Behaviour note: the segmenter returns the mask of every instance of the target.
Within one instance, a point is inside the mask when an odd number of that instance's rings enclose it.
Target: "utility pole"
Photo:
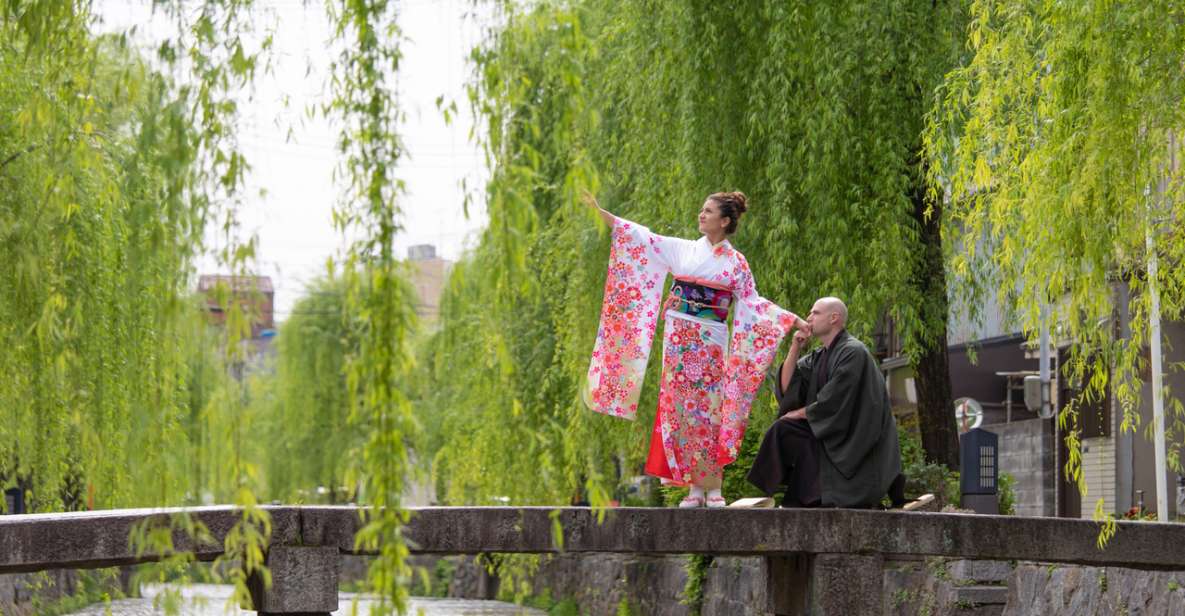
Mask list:
[[[1146,234],[1147,270],[1148,290],[1150,299],[1149,322],[1154,431],[1155,471],[1157,496],[1157,515],[1160,522],[1168,522],[1168,495],[1165,426],[1163,391],[1160,309],[1160,301],[1158,283],[1158,260],[1155,235],[1157,222],[1156,212],[1158,208],[1153,207],[1154,198],[1150,195],[1148,203],[1148,218],[1145,228]],[[1175,136],[1171,132],[1169,136],[1170,160],[1169,167],[1161,177],[1155,199],[1165,198],[1167,191],[1167,177],[1170,170],[1175,170]]]
[[[1042,418],[1051,418],[1055,415],[1052,407],[1051,384],[1050,351],[1049,317],[1049,304],[1047,300],[1042,305],[1041,316],[1039,356],[1039,375],[1041,386],[1040,407],[1037,415]]]
[[[1148,282],[1151,307],[1149,314],[1151,366],[1154,428],[1155,466],[1158,520],[1162,522],[1168,521],[1167,478],[1164,407],[1163,398],[1161,347],[1160,303],[1157,282],[1158,262],[1154,237],[1153,220],[1149,220],[1146,230],[1146,244],[1148,255]]]

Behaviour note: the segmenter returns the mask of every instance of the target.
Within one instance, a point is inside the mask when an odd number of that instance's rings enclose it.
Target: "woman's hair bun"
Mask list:
[[[747,197],[743,192],[736,191],[732,192],[722,192],[714,193],[708,197],[716,203],[720,209],[721,216],[730,218],[730,223],[726,229],[726,233],[731,234],[735,232],[740,218],[747,210]]]
[[[738,214],[744,214],[747,210],[747,196],[742,192],[736,191],[734,192],[726,193],[734,199],[736,209]]]

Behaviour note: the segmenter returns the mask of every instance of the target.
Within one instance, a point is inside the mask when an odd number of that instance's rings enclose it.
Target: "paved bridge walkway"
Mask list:
[[[1185,525],[1120,521],[1118,533],[1105,550],[1096,548],[1099,524],[1082,520],[961,514],[847,510],[776,510],[623,508],[606,510],[602,522],[595,511],[585,508],[518,507],[436,507],[413,509],[405,534],[413,552],[444,554],[594,552],[765,556],[769,561],[769,614],[859,614],[879,611],[883,560],[934,556],[989,560],[1016,560],[1185,571]],[[267,561],[274,580],[271,589],[253,589],[259,614],[326,613],[337,609],[338,555],[356,553],[353,536],[361,524],[357,507],[267,506],[274,527]],[[150,517],[165,521],[180,510],[148,509],[0,516],[0,573],[126,565],[155,560],[151,554],[137,556],[127,542],[132,527]],[[222,553],[223,538],[240,516],[231,506],[186,509],[212,532],[214,543],[196,546],[187,536],[175,535],[177,549],[193,551],[198,560],[212,560]]]

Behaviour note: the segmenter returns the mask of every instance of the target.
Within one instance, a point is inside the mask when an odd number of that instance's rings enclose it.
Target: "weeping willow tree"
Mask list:
[[[1057,419],[1071,450],[1064,473],[1085,491],[1080,452],[1078,407],[1113,391],[1122,411],[1122,431],[1140,429],[1141,371],[1148,368],[1149,312],[1154,289],[1159,292],[1161,319],[1180,320],[1185,302],[1185,242],[1182,237],[1181,135],[1185,125],[1185,82],[1181,75],[1185,51],[1185,11],[1179,3],[1155,1],[1136,4],[1095,1],[1065,3],[1024,0],[973,3],[968,36],[970,59],[949,75],[926,138],[935,182],[949,191],[948,221],[969,238],[952,257],[952,269],[964,294],[994,293],[1010,317],[1034,340],[1045,318],[1057,340],[1070,346],[1064,376],[1080,383],[1089,374],[1083,393],[1066,406]],[[1185,429],[1179,395],[1171,400],[1169,465],[1180,470],[1179,448]],[[1154,278],[1146,265],[1154,257],[1163,264]],[[1131,328],[1122,336],[1116,326],[1121,320]]]
[[[382,0],[366,2],[344,1],[330,5],[336,35],[343,47],[332,67],[332,98],[326,112],[341,125],[337,146],[342,155],[341,176],[345,178],[343,196],[334,213],[334,225],[351,241],[340,267],[346,310],[360,320],[356,334],[357,348],[345,362],[350,423],[366,433],[366,439],[353,452],[347,483],[359,485],[359,502],[368,505],[355,544],[378,554],[369,566],[368,587],[381,597],[371,613],[402,612],[406,606],[406,585],[411,572],[405,561],[408,552],[400,533],[408,514],[401,508],[403,483],[409,467],[409,442],[415,426],[407,393],[406,375],[414,358],[409,345],[415,316],[393,243],[402,226],[398,199],[403,187],[394,174],[404,148],[395,129],[401,116],[395,90],[395,77],[401,58],[396,4]]]
[[[363,445],[369,437],[364,425],[350,419],[350,389],[347,366],[359,352],[359,337],[367,325],[356,315],[346,310],[347,290],[345,278],[325,276],[308,285],[279,332],[273,373],[262,374],[256,379],[253,403],[259,418],[258,426],[268,444],[264,471],[269,497],[291,502],[347,503],[356,496],[355,486],[347,485],[346,478],[353,463],[350,453]],[[402,306],[413,306],[416,298],[413,288],[401,277],[396,283]],[[415,324],[412,316],[404,313],[409,328]]]
[[[253,75],[256,57],[239,38],[241,2],[210,2],[190,11],[167,5],[178,29],[176,35],[159,46],[151,63],[133,51],[126,35],[97,36],[89,2],[13,2],[0,6],[0,184],[4,262],[16,265],[3,273],[0,335],[10,351],[0,362],[11,377],[1,385],[0,478],[23,489],[33,511],[188,503],[213,488],[218,499],[243,505],[243,518],[227,536],[226,557],[242,564],[232,572],[236,600],[246,595],[245,576],[260,573],[270,520],[253,504],[252,467],[245,459],[241,399],[225,369],[240,338],[241,311],[233,308],[223,347],[232,353],[224,357],[208,354],[199,303],[185,290],[208,223],[217,220],[223,231],[221,262],[236,272],[247,265],[253,245],[238,240],[236,208],[246,166],[233,142],[235,109],[231,94]],[[131,538],[138,548],[165,554],[172,552],[172,525],[200,536],[202,531],[182,516],[160,528],[138,528]],[[232,443],[226,455],[204,456],[211,443]],[[184,69],[193,80],[174,80]]]
[[[341,283],[340,323],[348,350],[331,386],[319,392],[280,388],[262,378],[232,378],[245,360],[242,343],[252,318],[230,288],[218,292],[229,318],[216,337],[201,326],[199,302],[187,294],[195,254],[212,250],[223,268],[236,275],[249,274],[256,244],[239,225],[249,166],[235,142],[237,115],[257,70],[267,61],[271,38],[254,32],[250,0],[154,3],[174,25],[174,32],[155,43],[151,61],[131,51],[126,35],[99,37],[89,1],[12,0],[0,6],[0,253],[10,267],[0,274],[0,338],[9,348],[0,365],[12,378],[0,383],[0,481],[27,489],[35,510],[191,503],[208,498],[238,505],[243,517],[227,535],[224,557],[239,564],[230,571],[237,590],[231,602],[246,600],[246,576],[261,575],[271,520],[257,504],[269,451],[254,432],[278,425],[268,413],[294,406],[293,396],[335,392],[324,408],[344,402],[349,420],[341,438],[361,434],[346,471],[334,464],[325,477],[359,487],[358,498],[371,506],[358,543],[381,554],[372,570],[373,587],[384,595],[379,611],[402,606],[403,554],[399,497],[408,460],[404,442],[413,432],[402,380],[410,363],[407,338],[415,320],[392,244],[400,228],[393,171],[400,154],[393,81],[399,57],[394,5],[386,2],[340,2],[327,5],[342,52],[329,81],[332,92],[322,111],[340,122],[345,192],[333,220],[353,244],[338,268]],[[163,527],[138,528],[132,539],[142,549],[171,552],[173,528],[203,534],[183,515]],[[307,424],[288,424],[279,441],[310,442],[312,432]],[[279,469],[322,480],[321,469]],[[299,360],[294,358],[284,373],[300,376]],[[296,481],[274,485],[288,491]]]
[[[264,404],[269,407],[268,441],[274,445],[268,453],[266,475],[270,493],[274,498],[310,500],[309,492],[321,487],[328,489],[330,503],[348,500],[347,495],[339,493],[349,461],[345,455],[358,441],[359,431],[347,421],[349,407],[345,368],[346,357],[357,347],[352,335],[356,328],[348,327],[341,281],[321,279],[309,285],[304,294],[293,306],[291,314],[279,329],[274,379],[269,379],[271,386]],[[300,426],[300,431],[294,431],[291,426]]]
[[[905,350],[920,368],[923,430],[932,461],[953,463],[955,448],[945,361],[946,298],[938,212],[933,213],[921,155],[922,133],[933,90],[960,54],[961,8],[945,3],[804,2],[676,3],[586,1],[500,5],[500,21],[474,55],[476,71],[471,100],[485,122],[485,148],[492,175],[485,194],[490,222],[477,249],[456,268],[442,303],[442,328],[427,348],[435,398],[424,405],[424,413],[442,416],[435,472],[444,497],[451,502],[486,502],[501,496],[520,502],[559,502],[581,494],[606,503],[621,476],[637,475],[653,419],[657,362],[651,362],[637,425],[590,414],[577,402],[596,328],[607,253],[604,229],[576,204],[581,190],[593,190],[608,209],[664,234],[694,237],[694,214],[707,193],[741,188],[753,204],[733,242],[749,259],[762,294],[803,315],[820,295],[841,295],[852,310],[851,330],[866,337],[886,315],[904,332]],[[755,405],[745,448],[750,450],[774,414],[767,398]],[[744,456],[726,475],[726,491],[741,492]]]
[[[0,48],[0,156],[0,257],[5,263],[0,301],[0,338],[8,351],[0,360],[6,377],[0,385],[0,478],[29,490],[31,510],[114,506],[163,498],[176,503],[184,495],[183,455],[156,457],[170,450],[165,443],[180,435],[189,389],[186,351],[198,310],[184,295],[185,269],[201,231],[201,213],[189,208],[168,186],[177,177],[169,165],[183,168],[192,162],[192,128],[162,94],[168,86],[117,38],[96,39],[87,33],[85,16],[63,3],[61,20],[50,25],[8,6],[0,22],[5,43]],[[147,451],[148,464],[138,462]]]

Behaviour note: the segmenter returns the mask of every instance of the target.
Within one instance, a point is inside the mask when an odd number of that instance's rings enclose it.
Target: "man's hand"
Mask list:
[[[787,413],[783,415],[779,418],[779,421],[783,421],[804,420],[806,419],[805,407]]]
[[[792,380],[793,375],[797,367],[797,363],[802,347],[806,344],[810,337],[810,331],[809,326],[800,318],[797,323],[797,328],[793,335],[788,353],[780,370],[781,378],[781,391],[787,391]]]

